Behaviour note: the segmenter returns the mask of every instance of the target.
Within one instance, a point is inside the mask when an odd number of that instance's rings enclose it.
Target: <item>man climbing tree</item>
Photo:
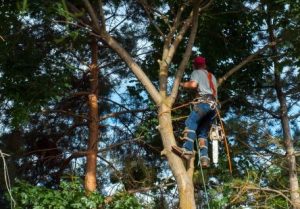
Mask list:
[[[185,122],[186,127],[185,127],[183,139],[185,142],[182,148],[176,146],[172,146],[172,151],[188,161],[192,157],[193,153],[194,141],[198,137],[197,143],[199,143],[200,161],[203,168],[209,167],[210,160],[208,156],[208,143],[207,139],[209,130],[211,126],[213,120],[216,115],[217,83],[215,76],[211,73],[207,71],[206,64],[206,58],[199,56],[193,60],[194,71],[192,72],[190,81],[181,83],[179,84],[184,88],[197,89],[197,98],[193,102],[194,105],[193,110]]]

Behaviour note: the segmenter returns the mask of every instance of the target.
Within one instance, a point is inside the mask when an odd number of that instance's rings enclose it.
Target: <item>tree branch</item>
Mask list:
[[[290,119],[295,119],[299,117],[300,117],[300,113],[293,115],[288,118]]]
[[[189,27],[192,20],[193,15],[192,11],[189,16],[184,22],[182,26],[177,35],[175,35],[175,31],[176,32],[179,25],[179,24],[184,7],[180,7],[178,10],[175,20],[172,27],[171,27],[169,32],[165,39],[163,47],[162,60],[158,60],[159,66],[160,64],[159,79],[159,89],[162,96],[164,97],[166,96],[168,77],[168,69],[176,50],[177,49],[179,44],[182,40],[184,36],[184,35]],[[173,43],[172,42],[174,35],[175,37]]]
[[[145,112],[151,109],[147,108],[147,109],[143,109],[127,110],[118,112],[107,114],[103,116],[100,117],[99,120],[100,121],[113,117],[116,117],[123,114],[132,113]]]
[[[57,176],[61,176],[63,172],[65,169],[73,159],[78,158],[85,157],[86,155],[86,153],[84,152],[74,152],[76,153],[72,153],[68,158],[63,161],[61,166],[60,167],[60,168],[56,173]]]
[[[101,27],[100,27],[97,15],[90,2],[88,1],[90,0],[83,0],[83,1],[88,12],[90,16],[94,26],[96,30],[100,35],[101,33]]]
[[[130,140],[126,140],[119,143],[113,144],[105,148],[97,150],[99,151],[97,152],[105,152],[120,146],[124,144],[131,143],[137,141],[138,141],[144,138],[144,136],[141,136]]]
[[[188,43],[184,54],[179,66],[178,70],[177,70],[175,78],[170,96],[169,97],[171,106],[172,105],[173,105],[176,99],[178,92],[179,84],[180,82],[192,52],[192,48],[195,40],[198,26],[198,22],[199,12],[198,13],[199,7],[199,3],[197,3],[194,7],[192,19],[192,27]]]
[[[137,78],[143,85],[146,89],[149,94],[156,104],[156,106],[160,104],[162,100],[161,96],[151,81],[138,64],[137,64],[126,50],[111,36],[107,33],[105,32],[100,36],[110,48],[114,50],[128,66],[135,75]]]
[[[46,114],[51,113],[60,113],[65,115],[74,117],[75,118],[79,118],[85,120],[89,120],[88,116],[86,115],[81,115],[75,114],[71,112],[63,110],[46,110],[42,112]]]
[[[292,201],[282,192],[278,190],[267,188],[258,187],[250,185],[248,185],[250,186],[246,185],[242,188],[245,188],[247,190],[255,190],[264,191],[276,193],[278,194],[288,201],[291,205],[293,205]],[[241,187],[234,187],[232,188],[237,188],[237,189]],[[287,192],[289,191],[284,191]]]
[[[279,119],[280,119],[280,116],[278,115],[274,112],[266,108],[262,105],[256,105],[249,103],[251,102],[246,102],[247,104],[253,108],[258,109],[256,110],[260,110],[266,112],[274,118]]]
[[[102,0],[100,0],[98,1],[99,7],[99,13],[101,21],[101,27],[103,31],[106,31],[105,16],[104,15],[103,8],[103,4]]]
[[[182,13],[185,7],[183,4],[178,10],[174,20],[173,25],[170,29],[170,30],[166,38],[164,45],[163,49],[164,47],[163,59],[166,59],[166,57],[168,53],[165,52],[165,49],[168,49],[171,44],[172,39],[179,26],[181,22],[180,20],[181,18]],[[189,25],[189,23],[184,22],[184,24],[182,28],[187,28]],[[188,17],[187,21],[189,20],[190,23],[192,16],[192,14],[190,14],[189,19]],[[184,26],[187,25],[186,27]]]
[[[156,185],[148,187],[138,188],[140,189],[134,189],[126,191],[126,193],[131,194],[145,192],[155,189],[162,188],[175,185],[177,184],[174,182],[170,183],[168,183],[161,185]],[[106,197],[104,202],[107,204],[111,202],[112,201],[114,196],[108,196]]]
[[[271,42],[266,45],[260,49],[255,52],[255,53],[250,55],[240,63],[227,72],[224,76],[218,79],[218,84],[220,87],[223,83],[225,81],[233,74],[239,70],[248,63],[250,62],[257,56],[264,51],[270,47],[275,46],[279,41],[277,42]]]
[[[154,26],[156,30],[161,36],[162,37],[164,37],[164,35],[160,28],[158,26],[153,20],[150,13],[149,8],[149,6],[145,0],[139,0],[137,1],[141,4],[145,11],[149,19],[150,23]]]

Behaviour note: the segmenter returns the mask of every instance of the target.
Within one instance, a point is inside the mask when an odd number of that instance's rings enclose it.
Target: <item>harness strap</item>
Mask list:
[[[185,131],[181,132],[184,134],[189,132],[192,133],[196,133],[195,130],[187,129],[187,128],[183,130]]]
[[[194,99],[191,103],[191,104],[195,104],[193,105],[200,103],[205,103],[210,105],[211,109],[216,109],[217,104],[216,101],[212,100],[208,98],[204,98],[200,96],[200,97]]]
[[[212,75],[209,71],[207,74],[207,75],[209,82],[210,87],[213,93],[213,95],[216,99],[216,89],[213,83],[212,79]]]
[[[194,140],[188,137],[184,136],[185,137],[180,137],[180,138],[183,142],[184,140],[187,141],[194,142]]]

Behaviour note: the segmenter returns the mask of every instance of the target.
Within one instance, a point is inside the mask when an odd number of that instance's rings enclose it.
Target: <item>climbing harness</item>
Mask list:
[[[183,141],[186,140],[187,141],[194,142],[194,140],[190,139],[188,136],[189,131],[191,133],[197,134],[196,133],[194,130],[191,130],[187,128],[185,128],[183,132],[181,133],[183,133],[183,137],[181,137],[179,138]]]
[[[219,154],[218,149],[218,145],[219,141],[224,141],[227,156],[229,168],[230,173],[232,174],[232,167],[230,155],[229,148],[224,127],[223,122],[221,118],[220,112],[217,107],[217,103],[214,98],[210,95],[203,95],[193,100],[191,103],[195,105],[199,103],[205,103],[210,105],[210,108],[215,110],[216,112],[219,123],[219,125],[212,125],[210,132],[210,138],[212,141],[212,153],[213,163],[217,164],[218,162],[218,156]]]
[[[224,141],[226,153],[228,161],[229,169],[229,170],[232,175],[232,167],[230,155],[228,141],[227,143],[226,133],[224,127],[223,122],[221,118],[220,112],[217,107],[217,103],[214,98],[210,95],[200,95],[202,96],[196,98],[191,102],[185,104],[175,108],[173,109],[177,109],[185,106],[188,104],[192,104],[194,105],[194,109],[195,111],[195,106],[199,103],[205,103],[210,105],[210,108],[215,110],[217,115],[217,119],[218,123],[212,125],[210,130],[209,137],[212,142],[212,160],[214,164],[218,164],[219,148],[219,141]],[[189,140],[186,133],[193,130],[185,130],[183,131],[184,137],[180,138],[182,140]]]
[[[204,103],[209,104],[209,105],[212,110],[216,109],[217,105],[217,103],[214,98],[213,96],[209,95],[200,95],[200,96],[194,99],[191,103],[192,104],[197,105],[195,104]]]

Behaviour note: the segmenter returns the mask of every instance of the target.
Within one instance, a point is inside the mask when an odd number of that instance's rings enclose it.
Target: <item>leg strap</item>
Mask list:
[[[183,137],[180,137],[181,140],[186,140],[187,141],[194,142],[194,140],[188,137],[188,133],[192,133],[196,134],[197,133],[193,130],[189,129],[186,127],[183,132]]]
[[[181,140],[186,141],[194,142],[194,140],[186,136],[182,137],[180,137]]]
[[[187,126],[182,133],[184,134],[191,133],[196,133],[195,130],[188,129]]]

